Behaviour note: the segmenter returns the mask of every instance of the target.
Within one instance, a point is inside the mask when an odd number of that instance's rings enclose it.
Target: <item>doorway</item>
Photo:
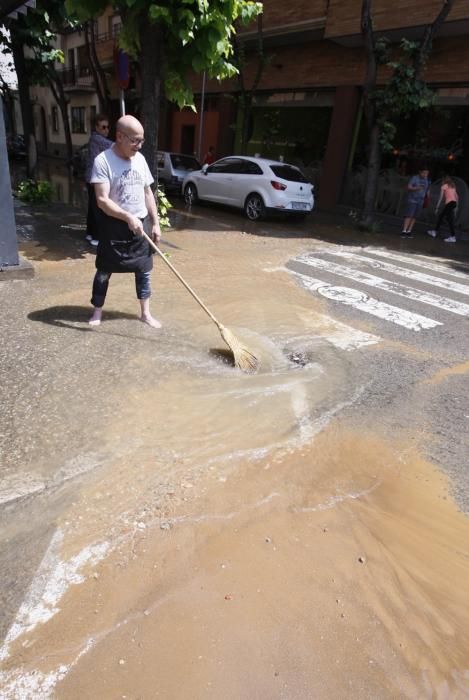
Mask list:
[[[195,125],[183,125],[181,128],[181,153],[190,155],[194,155],[195,151]]]

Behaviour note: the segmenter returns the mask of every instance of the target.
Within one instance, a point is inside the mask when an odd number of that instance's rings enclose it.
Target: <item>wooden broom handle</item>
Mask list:
[[[177,277],[210,318],[217,325],[219,329],[223,328],[222,324],[220,323],[194,291],[163,253],[147,234],[143,230],[143,235],[155,251],[172,271]]]

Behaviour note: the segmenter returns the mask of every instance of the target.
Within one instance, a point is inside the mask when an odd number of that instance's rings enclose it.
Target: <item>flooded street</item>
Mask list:
[[[305,253],[323,250],[325,245],[293,223],[248,224],[239,215],[201,208],[176,211],[161,248],[213,312],[261,360],[259,373],[247,376],[231,366],[219,332],[163,263],[155,260],[153,311],[164,327],[158,331],[138,322],[133,275],[113,275],[101,327],[93,330],[86,324],[95,254],[85,245],[83,212],[63,209],[63,219],[45,208],[33,217],[20,213],[21,253],[35,264],[35,279],[1,282],[4,336],[0,367],[4,404],[0,442],[2,456],[0,585],[2,592],[0,695],[3,700],[22,698],[168,700],[309,699],[469,699],[469,521],[454,498],[465,479],[457,447],[448,456],[443,436],[434,430],[436,405],[444,405],[456,382],[463,386],[469,372],[463,345],[450,349],[435,336],[387,335],[366,316],[351,319],[332,311],[330,301],[301,285],[286,264]]]

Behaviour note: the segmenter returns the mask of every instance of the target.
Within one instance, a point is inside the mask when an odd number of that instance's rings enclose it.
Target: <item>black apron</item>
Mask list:
[[[105,214],[101,210],[99,234],[99,241],[96,258],[96,268],[101,271],[113,273],[130,272],[149,272],[153,266],[153,252],[148,242],[144,237],[134,234],[129,228],[127,223]]]

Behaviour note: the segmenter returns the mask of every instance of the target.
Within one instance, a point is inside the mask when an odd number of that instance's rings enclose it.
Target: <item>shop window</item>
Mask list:
[[[71,125],[73,133],[86,133],[85,118],[85,107],[71,107]]]

